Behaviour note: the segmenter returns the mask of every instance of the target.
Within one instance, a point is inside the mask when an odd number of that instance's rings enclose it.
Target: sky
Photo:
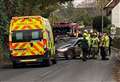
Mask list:
[[[86,0],[75,0],[73,1],[74,5],[77,5]]]

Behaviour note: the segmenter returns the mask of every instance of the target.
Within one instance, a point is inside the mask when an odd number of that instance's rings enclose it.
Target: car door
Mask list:
[[[82,50],[81,49],[80,44],[80,40],[76,42],[75,47],[76,56],[79,56],[80,58]]]

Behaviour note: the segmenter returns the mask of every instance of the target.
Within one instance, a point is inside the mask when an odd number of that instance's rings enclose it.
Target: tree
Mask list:
[[[101,20],[102,22],[102,17],[100,16],[96,16],[95,18],[94,16],[93,23],[93,28],[100,32],[102,32],[102,24]],[[105,15],[103,18],[104,19],[103,24],[104,24],[103,27],[106,28],[107,28],[108,25],[112,23],[111,22]]]
[[[89,14],[87,9],[85,8],[75,8],[73,5],[73,3],[69,2],[65,5],[61,5],[59,11],[55,12],[53,12],[54,16],[52,14],[50,17],[52,23],[54,21],[52,20],[53,18],[55,22],[56,19],[57,17],[57,21],[56,22],[61,21],[59,22],[63,21],[70,22],[74,22],[80,24],[90,25],[92,22],[92,16]]]
[[[24,16],[29,15],[27,16],[34,15],[40,15],[45,17],[48,18],[51,12],[52,12],[58,8],[60,4],[62,4],[68,1],[73,1],[71,0],[0,0],[0,33],[4,34],[3,35],[7,32],[6,31],[8,32],[8,29],[10,21],[13,16]],[[4,38],[4,36],[1,36],[0,38]],[[4,42],[3,39],[2,41]],[[2,30],[1,28],[2,26]]]
[[[111,1],[112,0],[96,0],[97,5],[96,6],[98,10],[98,15],[102,15],[103,8],[104,8],[107,3]]]

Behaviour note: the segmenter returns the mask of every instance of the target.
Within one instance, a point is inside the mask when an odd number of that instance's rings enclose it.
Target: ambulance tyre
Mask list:
[[[18,68],[19,66],[14,60],[12,63],[13,68]]]
[[[23,66],[25,66],[25,63],[21,63],[17,64],[14,60],[12,63],[13,64],[13,68],[25,67]]]
[[[46,66],[51,66],[52,64],[52,62],[50,58],[48,59],[46,59],[45,61],[46,65],[45,63]]]
[[[52,64],[56,64],[57,63],[56,59],[52,59],[51,62],[52,60]]]

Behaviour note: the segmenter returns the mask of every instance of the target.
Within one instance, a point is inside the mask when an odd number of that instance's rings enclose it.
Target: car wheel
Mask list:
[[[68,60],[72,59],[72,53],[73,52],[69,51],[65,53],[64,52],[64,56],[66,60]]]
[[[70,59],[68,58],[68,54],[69,53],[65,52],[63,53],[66,60]]]
[[[71,52],[68,56],[68,59],[71,60],[72,59],[72,55]]]
[[[52,64],[56,64],[57,63],[56,59],[52,59],[51,62],[52,60]]]

